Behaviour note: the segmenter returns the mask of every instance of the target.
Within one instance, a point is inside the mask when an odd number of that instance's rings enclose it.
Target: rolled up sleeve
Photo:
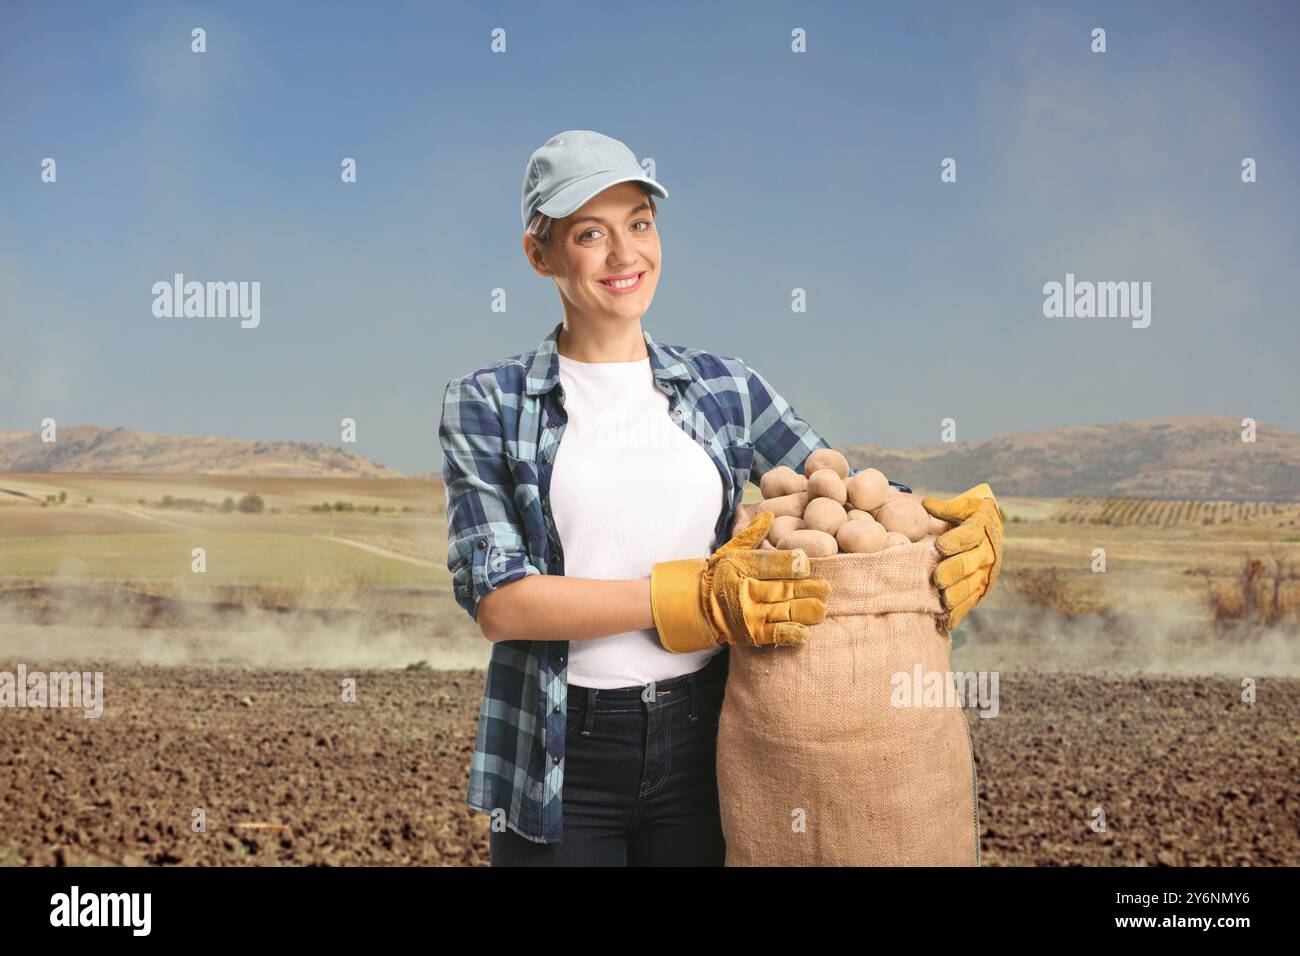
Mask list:
[[[454,598],[477,623],[477,605],[486,594],[514,580],[540,572],[527,556],[521,518],[513,500],[514,485],[505,451],[500,416],[477,381],[470,376],[451,380],[445,389],[439,434],[443,460],[442,473],[445,486],[448,533],[447,565],[451,574]]]

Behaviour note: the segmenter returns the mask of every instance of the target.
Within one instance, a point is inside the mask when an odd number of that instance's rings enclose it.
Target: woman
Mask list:
[[[445,390],[441,430],[454,595],[493,643],[466,800],[491,816],[491,865],[720,865],[725,857],[713,764],[729,644],[798,644],[825,614],[826,582],[810,578],[802,551],[756,551],[767,525],[757,521],[730,541],[727,534],[747,481],[781,464],[800,469],[811,451],[829,446],[762,377],[737,358],[656,343],[640,325],[658,282],[662,260],[654,197],[668,197],[624,144],[595,132],[570,129],[550,139],[531,156],[523,182],[524,251],[536,272],[555,281],[565,317],[537,347],[452,380]],[[955,620],[983,595],[995,574],[1001,537],[989,528],[987,506],[961,497],[945,503],[965,546],[942,584]]]

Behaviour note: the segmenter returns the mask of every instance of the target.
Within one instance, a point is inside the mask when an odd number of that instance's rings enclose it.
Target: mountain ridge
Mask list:
[[[1254,443],[1242,442],[1242,421],[1225,416],[1196,416],[1069,426],[999,435],[954,445],[936,444],[905,450],[889,449],[876,445],[847,445],[840,447],[854,467],[875,466],[897,481],[920,487],[965,488],[987,480],[996,493],[1038,497],[1107,496],[1265,501],[1300,501],[1300,435],[1275,425],[1256,424]]]
[[[939,443],[910,449],[893,449],[871,444],[836,443],[854,467],[878,467],[891,478],[917,488],[961,489],[987,480],[998,495],[1055,497],[1118,496],[1288,502],[1300,500],[1300,435],[1278,426],[1257,424],[1254,443],[1243,442],[1241,421],[1225,416],[1198,416],[1066,426],[1003,434],[956,444]],[[354,453],[320,443],[251,440],[216,436],[164,435],[125,428],[79,425],[60,428],[58,443],[45,445],[33,432],[0,431],[0,472],[47,472],[268,475],[308,477],[403,478],[402,473]],[[437,468],[423,476],[438,478]]]
[[[91,425],[60,426],[55,443],[43,443],[35,432],[0,431],[0,472],[71,472],[113,474],[213,474],[300,477],[351,477],[400,478],[404,475],[360,455],[320,443],[281,441],[261,441],[220,436],[166,435],[121,427],[107,428]]]

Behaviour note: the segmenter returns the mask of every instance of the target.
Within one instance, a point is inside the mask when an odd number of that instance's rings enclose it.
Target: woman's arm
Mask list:
[[[586,640],[655,627],[651,605],[650,579],[612,580],[536,574],[520,578],[496,589],[481,599],[478,606],[478,621],[486,638],[493,642],[519,640]]]
[[[513,499],[514,481],[508,466],[505,439],[500,414],[500,388],[489,376],[484,385],[476,373],[451,380],[446,387],[439,433],[442,450],[448,533],[447,563],[455,599],[476,622],[479,601],[524,576],[542,577],[526,550],[523,522]]]
[[[654,627],[649,580],[601,580],[542,574],[530,559],[524,545],[523,523],[513,499],[513,480],[506,463],[505,444],[496,396],[469,375],[451,381],[446,388],[440,432],[448,522],[448,565],[457,602],[474,618],[489,641],[589,639]]]

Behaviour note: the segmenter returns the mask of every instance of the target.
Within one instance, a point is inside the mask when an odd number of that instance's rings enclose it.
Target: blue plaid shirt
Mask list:
[[[548,501],[552,466],[567,421],[556,346],[562,322],[535,348],[452,380],[445,388],[440,428],[449,536],[448,559],[455,600],[477,621],[477,603],[490,591],[530,574],[564,574],[563,555]],[[564,775],[568,641],[502,641],[493,645],[480,712],[467,792],[469,806],[484,812],[502,811],[507,826],[536,843],[560,842],[562,831],[561,795]],[[643,330],[656,387],[668,397],[670,417],[706,450],[721,474],[725,496],[711,549],[725,543],[748,480],[758,481],[769,469],[783,464],[800,471],[810,452],[830,446],[760,375],[737,358],[684,347],[659,345]]]

